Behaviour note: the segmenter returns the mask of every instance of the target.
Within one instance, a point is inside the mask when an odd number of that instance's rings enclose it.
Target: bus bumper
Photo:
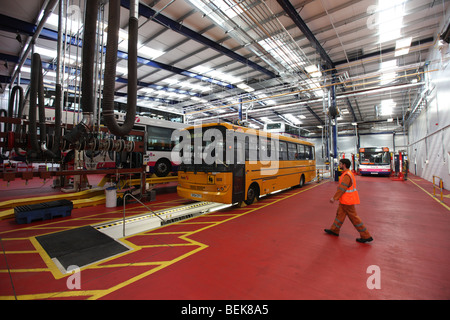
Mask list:
[[[231,187],[226,191],[200,191],[188,188],[184,188],[183,186],[178,185],[177,190],[178,195],[183,198],[190,199],[198,201],[205,201],[221,203],[228,204],[232,204],[232,198]]]

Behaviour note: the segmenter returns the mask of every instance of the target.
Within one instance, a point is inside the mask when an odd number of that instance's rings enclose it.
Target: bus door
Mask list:
[[[233,182],[232,201],[233,203],[240,202],[245,200],[245,164],[235,164],[232,166]]]
[[[233,203],[240,202],[245,200],[245,145],[244,140],[241,135],[238,139],[234,139],[233,160],[231,167],[232,167],[233,182],[232,201]]]

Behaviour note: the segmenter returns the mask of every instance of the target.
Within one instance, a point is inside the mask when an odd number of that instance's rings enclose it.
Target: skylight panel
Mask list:
[[[396,41],[395,57],[403,55],[408,53],[411,45],[412,37],[408,37],[406,38],[400,39]]]
[[[401,30],[403,23],[404,8],[404,4],[405,0],[379,0],[378,5],[379,32],[379,42],[381,43],[397,39],[401,37]]]

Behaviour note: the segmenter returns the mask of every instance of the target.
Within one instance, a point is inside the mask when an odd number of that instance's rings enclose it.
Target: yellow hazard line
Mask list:
[[[431,197],[445,208],[450,211],[450,207],[445,204],[439,200],[430,193],[428,192],[423,188],[413,181],[411,179],[410,181],[423,191]]]

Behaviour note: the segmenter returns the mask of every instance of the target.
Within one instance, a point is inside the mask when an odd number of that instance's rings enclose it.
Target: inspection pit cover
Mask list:
[[[110,237],[90,226],[86,226],[78,228],[36,237],[37,240],[43,248],[52,259],[57,259],[66,271],[70,265],[80,267],[111,257],[130,249]]]

